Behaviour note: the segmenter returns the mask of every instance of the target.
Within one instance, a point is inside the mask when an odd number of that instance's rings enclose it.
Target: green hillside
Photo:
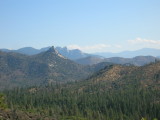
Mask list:
[[[45,116],[59,120],[139,120],[143,119],[152,120],[155,118],[160,119],[160,93],[159,89],[160,87],[159,83],[160,67],[160,62],[155,63],[151,64],[141,67],[128,66],[112,65],[108,66],[95,74],[87,80],[77,82],[73,82],[65,84],[52,84],[42,87],[33,87],[26,89],[22,88],[18,88],[11,91],[5,91],[5,93],[8,105],[9,108],[21,110],[25,113],[35,114],[38,115]]]

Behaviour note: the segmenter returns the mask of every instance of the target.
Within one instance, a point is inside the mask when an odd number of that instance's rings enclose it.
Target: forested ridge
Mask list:
[[[160,80],[159,78],[160,74],[160,62],[152,63],[148,65],[141,67],[128,66],[112,65],[108,66],[95,74],[91,77],[86,80],[82,81],[70,82],[65,84],[57,83],[53,84],[49,84],[45,86],[36,86],[28,88],[17,88],[10,90],[2,91],[6,99],[6,103],[9,109],[13,111],[17,114],[17,118],[18,120],[19,111],[23,112],[20,114],[29,114],[33,115],[32,118],[35,116],[40,116],[34,119],[42,119],[67,120],[142,120],[155,120],[160,119],[160,90],[159,86]],[[114,80],[109,78],[114,77]]]
[[[149,120],[156,118],[160,118],[160,103],[159,105],[160,98],[160,94],[159,90],[151,89],[141,89],[137,87],[134,87],[126,90],[122,89],[118,89],[102,91],[100,88],[103,86],[100,84],[95,87],[91,86],[86,91],[75,90],[71,88],[70,84],[65,86],[61,85],[54,85],[48,86],[41,88],[36,87],[28,89],[16,89],[12,91],[7,91],[5,92],[8,105],[9,108],[13,109],[17,109],[19,110],[44,116],[49,116],[59,120],[67,119],[69,117],[76,120],[81,118],[89,120],[139,120],[143,117]]]

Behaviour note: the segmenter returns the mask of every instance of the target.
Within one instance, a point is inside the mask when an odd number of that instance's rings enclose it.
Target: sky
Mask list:
[[[26,47],[33,47],[38,49],[49,46],[59,46],[63,47],[66,46],[70,49],[79,49],[85,52],[91,53],[98,52],[118,52],[128,50],[135,50],[143,48],[153,48],[160,49],[160,0],[0,0],[0,48],[15,49]]]

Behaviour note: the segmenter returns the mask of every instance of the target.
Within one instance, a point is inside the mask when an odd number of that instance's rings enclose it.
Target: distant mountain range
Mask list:
[[[82,58],[89,56],[95,56],[97,55],[93,55],[85,53],[84,53],[81,51],[77,49],[71,50],[67,49],[67,47],[62,47],[64,48],[60,47],[56,47],[55,49],[61,54],[67,58],[72,59],[70,60],[74,60]],[[25,48],[21,48],[17,50],[2,49],[0,49],[0,50],[4,52],[14,52],[23,54],[28,55],[35,55],[48,50],[50,47],[40,48],[42,49],[37,49],[30,47],[23,47]]]
[[[138,66],[142,66],[149,63],[154,62],[156,61],[154,60],[160,60],[159,57],[160,59],[160,49],[153,49],[149,48],[146,48],[142,49],[134,51],[126,51],[118,53],[95,53],[96,55],[100,55],[98,56],[90,56],[83,58],[75,60],[75,62],[79,63],[80,64],[87,65],[91,65],[96,64],[102,62],[110,62],[116,64],[130,64]],[[99,56],[104,56],[102,57]]]
[[[139,49],[141,50],[129,51],[125,51],[117,53],[106,52],[102,53],[94,53],[90,54],[86,53],[83,52],[78,49],[69,50],[67,47],[56,47],[55,49],[61,54],[66,57],[72,60],[80,59],[83,58],[92,56],[109,58],[111,57],[115,57],[132,58],[138,56],[152,56],[156,57],[159,56],[160,58],[160,49],[147,48]],[[37,49],[30,47],[23,47],[25,48],[21,48],[17,50],[1,49],[0,50],[6,52],[13,52],[20,53],[28,55],[34,55],[48,50],[51,47],[40,48],[42,49]]]
[[[93,57],[88,57],[76,60],[77,63],[84,65],[91,65],[96,64],[102,62],[106,62],[116,64],[128,65],[127,64],[129,65],[142,66],[149,63],[154,62],[157,60],[160,60],[159,58],[151,56],[139,56],[132,58],[127,58],[117,57],[105,58],[95,57],[91,56]]]
[[[130,58],[126,58],[116,57],[108,58],[104,59],[104,62],[111,62],[117,64],[123,64],[121,65],[127,64],[131,64],[137,66],[142,66],[146,64],[148,64],[152,62],[156,62],[154,61],[159,60],[158,58],[151,56],[136,56],[138,57]]]
[[[67,47],[56,47],[55,49],[62,55],[67,58],[74,61],[79,64],[86,65],[91,65],[96,64],[102,62],[107,62],[117,64],[132,64],[137,66],[141,66],[147,64],[151,62],[153,62],[159,58],[160,58],[160,50],[158,49],[156,49],[146,48],[134,51],[126,51],[118,53],[100,53],[90,54],[84,53],[81,51],[77,49],[71,50],[67,49]],[[27,55],[35,55],[40,53],[43,52],[47,51],[50,47],[40,48],[42,49],[37,49],[30,47],[27,47],[16,50],[2,49],[0,49],[0,50],[6,52],[12,52],[19,53]],[[96,55],[97,54],[99,55]],[[101,57],[102,56],[104,57]],[[153,56],[155,57],[152,57]]]
[[[160,56],[160,49],[147,48],[143,48],[143,49],[132,51],[125,51],[117,53],[103,52],[105,53],[94,53],[95,55],[99,55],[107,58],[112,57],[117,57],[132,58],[138,56],[154,56],[155,57]]]
[[[33,55],[38,54],[42,52],[47,51],[50,47],[43,48],[39,49],[37,49],[30,47],[25,47],[23,48],[22,48],[15,50],[4,49],[0,49],[1,51],[6,52],[14,52],[23,54],[28,55]]]
[[[92,56],[98,56],[108,58],[113,57],[117,57],[132,58],[138,56],[152,56],[156,57],[159,56],[160,58],[160,49],[147,48],[139,49],[141,50],[129,51],[125,51],[117,53],[106,52],[102,53],[94,53],[90,54],[86,53],[83,52],[78,49],[69,50],[67,47],[56,47],[55,49],[61,54],[66,57],[70,59],[74,60],[87,57]],[[24,54],[29,55],[34,55],[48,50],[51,47],[40,48],[42,49],[37,49],[30,47],[26,47],[22,48],[16,50],[2,49],[0,49],[0,50],[6,52],[15,52]]]

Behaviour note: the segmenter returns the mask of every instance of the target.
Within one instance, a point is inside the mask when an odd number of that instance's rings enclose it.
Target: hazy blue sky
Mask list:
[[[86,52],[98,52],[109,51],[116,52],[124,50],[133,50],[142,48],[146,47],[151,48],[160,48],[160,0],[0,0],[0,48],[4,48],[15,49],[28,46],[39,48],[50,46],[67,46],[71,49],[78,48]]]

